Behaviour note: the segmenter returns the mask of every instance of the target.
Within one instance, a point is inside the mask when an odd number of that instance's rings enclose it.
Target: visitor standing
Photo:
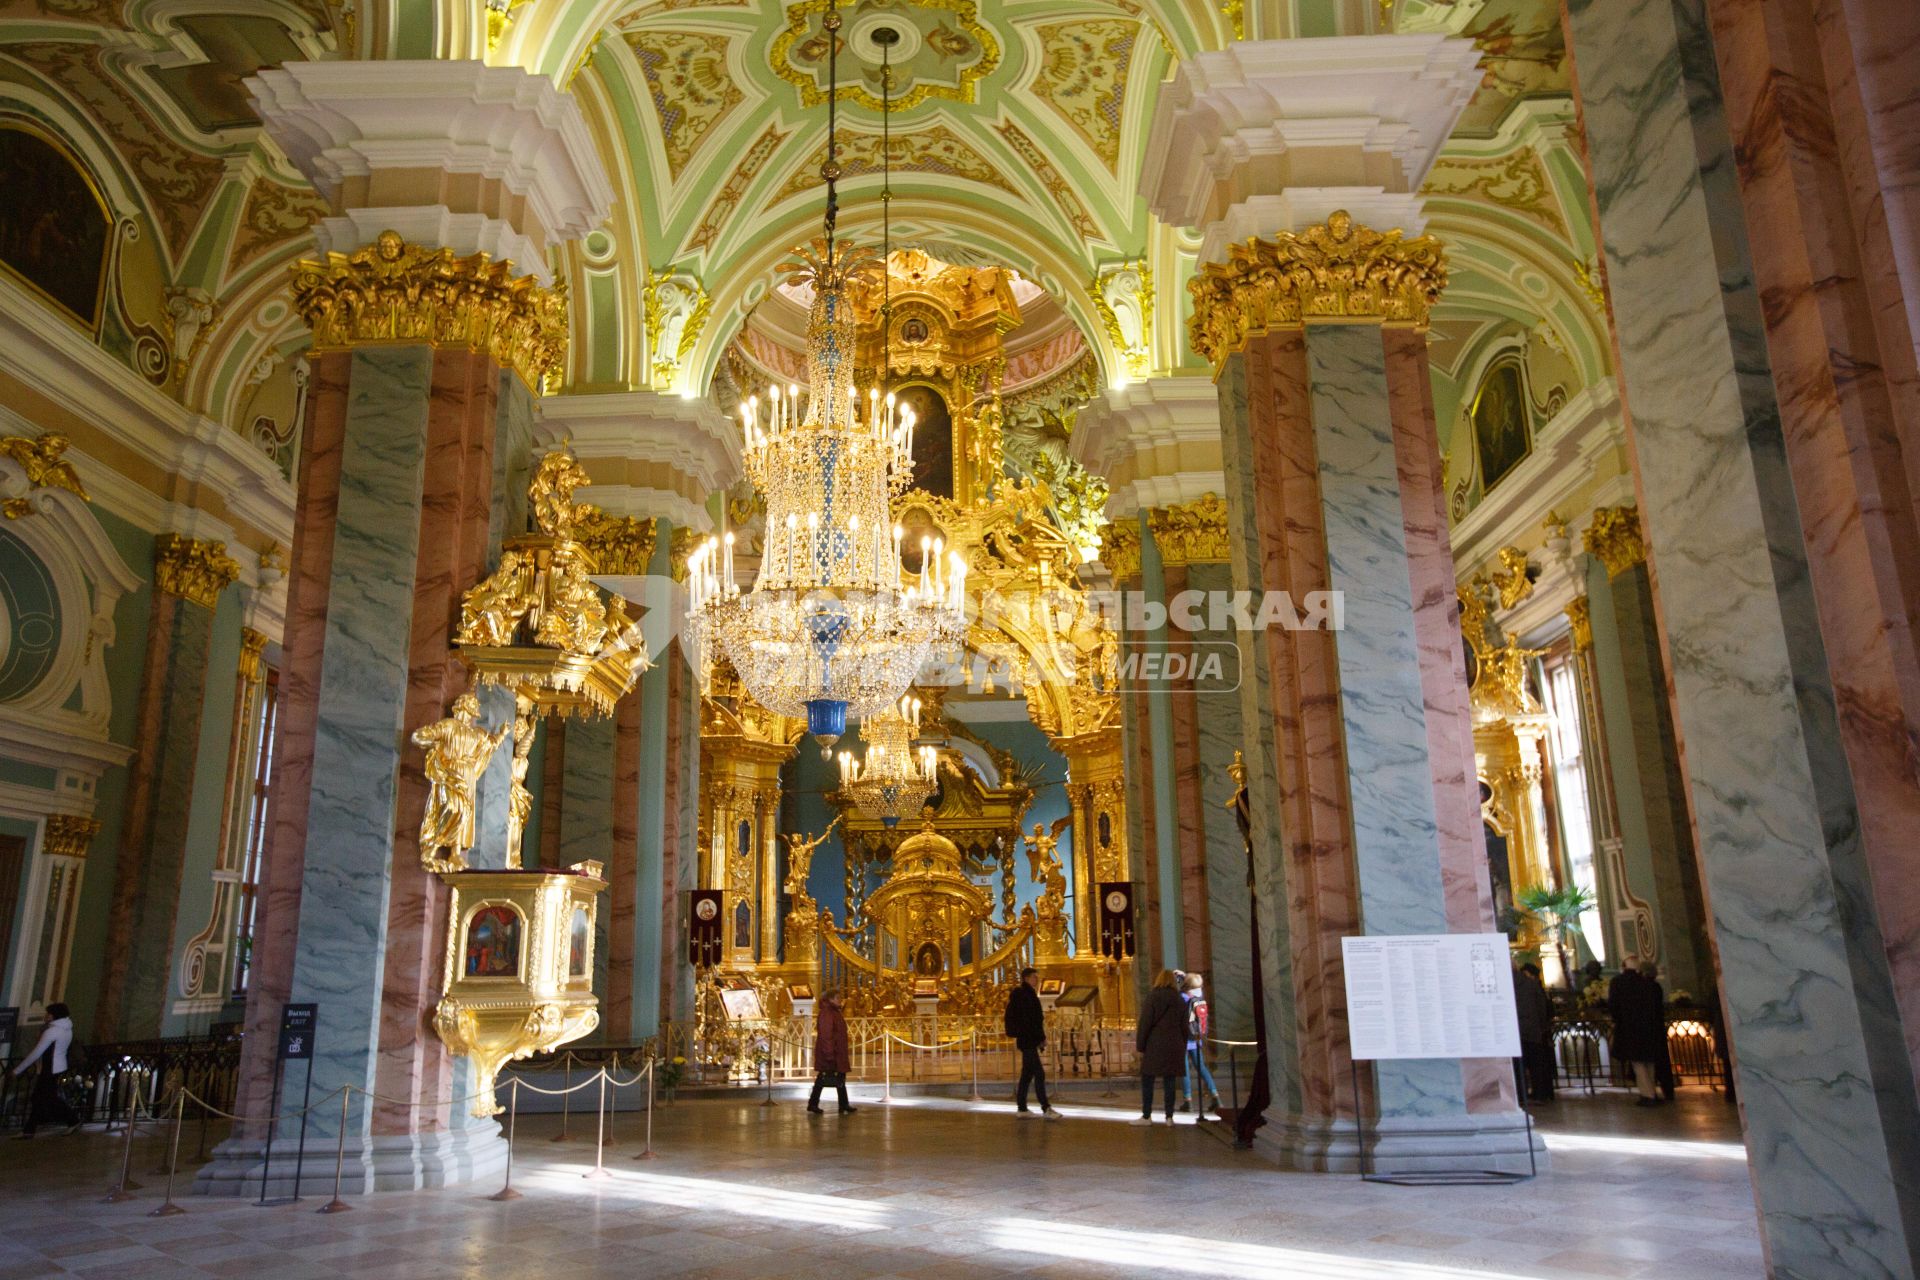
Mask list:
[[[1174,1114],[1176,1077],[1182,1074],[1186,1055],[1186,1007],[1176,986],[1176,978],[1171,970],[1162,969],[1155,978],[1153,986],[1139,1012],[1136,1038],[1142,1094],[1142,1115],[1131,1123],[1138,1125],[1151,1124],[1154,1080],[1163,1081],[1165,1122],[1172,1125]]]
[[[1616,1058],[1629,1064],[1639,1096],[1637,1106],[1655,1107],[1661,1101],[1656,1094],[1656,1065],[1662,1052],[1665,1033],[1664,1018],[1664,993],[1657,980],[1636,971],[1630,960],[1611,982],[1608,997],[1609,1011],[1613,1021],[1613,1051]]]
[[[1049,1120],[1061,1119],[1060,1114],[1049,1105],[1045,1073],[1041,1055],[1046,1043],[1044,1012],[1038,996],[1039,974],[1033,967],[1021,970],[1020,980],[1009,995],[1003,1019],[1005,1034],[1013,1039],[1021,1055],[1022,1068],[1016,1092],[1016,1106],[1019,1114],[1031,1114],[1028,1105],[1029,1087],[1033,1088],[1042,1115]]]
[[[1555,1064],[1552,1044],[1553,1030],[1552,1000],[1543,982],[1539,965],[1530,962],[1521,966],[1515,977],[1516,1009],[1527,1100],[1539,1102],[1554,1101],[1555,1083]]]
[[[1186,1098],[1191,1099],[1198,1119],[1206,1119],[1210,1111],[1217,1117],[1221,1105],[1216,1083],[1205,1060],[1205,1048],[1210,1026],[1210,1012],[1205,993],[1203,975],[1189,972],[1185,975],[1183,997],[1186,1013],[1186,1056],[1183,1086]],[[1207,1101],[1202,1103],[1198,1086],[1204,1084]]]
[[[13,1069],[16,1078],[39,1062],[39,1071],[33,1086],[27,1115],[20,1138],[32,1138],[42,1120],[52,1119],[71,1134],[80,1128],[79,1118],[61,1095],[60,1084],[69,1068],[69,1052],[73,1037],[73,1026],[68,1008],[63,1002],[47,1005],[47,1023],[34,1049]]]
[[[839,1113],[843,1115],[853,1114],[857,1109],[850,1105],[846,1084],[846,1073],[850,1070],[851,1058],[848,1026],[842,1010],[840,995],[837,991],[823,992],[819,1007],[814,1058],[816,1077],[807,1108],[810,1113],[824,1114],[819,1104],[824,1087],[831,1085],[837,1092]]]

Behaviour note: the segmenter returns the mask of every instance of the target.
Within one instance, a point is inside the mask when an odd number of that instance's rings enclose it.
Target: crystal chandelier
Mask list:
[[[913,414],[874,388],[863,400],[853,386],[856,322],[848,290],[855,280],[886,268],[874,251],[834,242],[837,211],[836,54],[839,14],[828,10],[830,85],[824,235],[781,269],[814,289],[808,324],[808,387],[771,388],[764,404],[757,394],[742,408],[746,472],[767,506],[764,551],[752,590],[743,593],[734,580],[732,533],[708,540],[689,560],[689,636],[699,670],[707,672],[716,647],[729,659],[752,697],[774,713],[804,718],[825,755],[848,724],[896,705],[928,657],[964,638],[965,560],[936,539],[922,539],[919,572],[903,572],[901,529],[891,521],[891,499],[907,487],[912,473]]]
[[[863,759],[857,761],[849,750],[838,753],[842,790],[866,816],[878,819],[887,827],[895,826],[902,817],[916,814],[937,788],[937,751],[932,745],[913,746],[920,729],[921,700],[904,696],[899,703],[862,721],[861,734],[868,745]]]

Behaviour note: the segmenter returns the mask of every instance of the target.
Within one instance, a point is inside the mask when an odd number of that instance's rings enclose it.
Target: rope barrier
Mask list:
[[[173,1216],[189,1212],[173,1200],[185,1108],[189,1099],[201,1109],[203,1123],[209,1114],[238,1123],[265,1123],[269,1145],[280,1122],[305,1116],[338,1100],[340,1105],[333,1198],[318,1212],[330,1214],[348,1211],[353,1207],[343,1200],[345,1151],[353,1095],[409,1110],[468,1104],[483,1095],[477,1091],[456,1099],[417,1101],[390,1098],[351,1084],[342,1084],[308,1106],[252,1119],[214,1106],[184,1084],[174,1084],[162,1098],[147,1098],[148,1114],[172,1113],[172,1133],[165,1172],[167,1180],[163,1203],[148,1216]],[[634,1159],[654,1159],[652,1132],[658,1058],[649,1056],[626,1080],[616,1076],[619,1054],[613,1054],[610,1065],[599,1066],[592,1076],[560,1090],[540,1088],[516,1072],[507,1072],[502,1081],[509,1089],[505,1183],[491,1199],[501,1201],[520,1198],[521,1193],[512,1188],[512,1164],[519,1094],[523,1088],[540,1095],[568,1098],[582,1089],[599,1085],[595,1168],[582,1176],[598,1179],[611,1176],[603,1161],[610,1128],[607,1115],[609,1085],[614,1090],[616,1113],[618,1091],[646,1083],[648,1095],[645,1147]],[[133,1198],[130,1193],[141,1185],[130,1179],[132,1149],[140,1107],[138,1079],[131,1081],[120,1179],[103,1201],[114,1204]],[[262,1197],[267,1190],[262,1173]]]

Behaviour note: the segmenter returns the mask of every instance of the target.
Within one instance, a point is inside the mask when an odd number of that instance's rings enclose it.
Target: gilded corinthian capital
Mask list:
[[[1217,494],[1207,493],[1191,503],[1155,509],[1149,516],[1149,523],[1163,561],[1168,564],[1223,563],[1230,559],[1226,505]]]
[[[547,376],[561,371],[567,340],[567,309],[563,289],[542,287],[532,276],[514,276],[513,264],[482,253],[457,258],[451,249],[434,249],[407,242],[396,232],[386,231],[374,243],[347,254],[329,252],[324,259],[298,261],[291,269],[295,309],[313,330],[315,352],[350,349],[357,346],[419,344],[485,353],[501,367],[512,369],[531,389],[539,390]]]
[[[224,542],[197,539],[167,533],[157,536],[155,544],[155,584],[158,589],[210,609],[216,605],[220,592],[239,577],[240,565],[229,556]]]
[[[99,821],[85,816],[70,814],[52,814],[47,817],[43,840],[43,851],[47,856],[81,859],[86,856],[92,840],[98,834],[101,825]]]
[[[1584,550],[1600,559],[1606,567],[1610,580],[1645,560],[1646,549],[1636,506],[1624,505],[1596,510],[1584,536]]]
[[[1102,532],[1102,548],[1100,558],[1106,563],[1116,583],[1139,577],[1141,570],[1141,539],[1137,520],[1125,519],[1106,524]]]
[[[1194,350],[1217,366],[1252,338],[1276,329],[1297,328],[1312,320],[1368,320],[1427,328],[1432,308],[1448,282],[1444,246],[1433,236],[1406,237],[1402,230],[1377,231],[1355,223],[1346,211],[1335,211],[1325,223],[1269,240],[1255,238],[1229,248],[1227,262],[1203,264],[1188,286],[1195,303],[1188,334]]]

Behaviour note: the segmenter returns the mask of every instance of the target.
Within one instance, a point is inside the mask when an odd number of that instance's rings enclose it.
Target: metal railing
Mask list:
[[[1614,1061],[1612,1053],[1612,1022],[1604,1013],[1596,1012],[1580,1016],[1555,1018],[1553,1030],[1557,1087],[1579,1088],[1590,1094],[1600,1087],[1629,1083],[1627,1064]],[[1696,1083],[1732,1094],[1730,1061],[1717,1019],[1710,1010],[1695,1006],[1674,1006],[1666,1014],[1666,1042],[1675,1085]]]
[[[80,1044],[77,1056],[83,1060],[78,1070],[70,1070],[62,1082],[62,1094],[83,1123],[116,1126],[122,1123],[136,1095],[148,1099],[182,1089],[211,1108],[231,1109],[236,1094],[240,1051],[239,1036],[173,1038],[106,1044]],[[24,1035],[0,1082],[0,1130],[18,1129],[24,1125],[34,1080],[34,1071],[15,1077],[12,1067],[32,1051],[33,1039]],[[204,1131],[207,1116],[197,1116]]]

